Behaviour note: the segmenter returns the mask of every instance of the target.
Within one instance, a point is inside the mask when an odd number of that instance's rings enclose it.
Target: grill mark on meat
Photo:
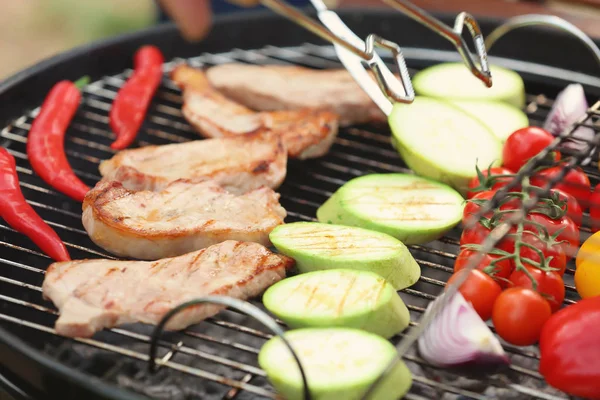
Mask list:
[[[265,161],[261,161],[253,168],[252,172],[256,174],[259,173],[264,172],[269,169],[269,163]]]
[[[184,101],[182,108],[183,115],[199,133],[206,137],[230,137],[236,135],[244,135],[271,132],[282,137],[289,156],[295,158],[313,158],[325,154],[329,149],[338,130],[338,115],[332,112],[321,109],[301,107],[295,110],[255,112],[229,99],[215,90],[205,77],[203,71],[189,67],[185,65],[180,65],[172,71],[171,78],[182,89]],[[220,110],[217,116],[210,112],[211,107]],[[233,124],[228,122],[235,117]]]
[[[98,329],[115,326],[119,323],[140,322],[155,324],[175,305],[201,296],[223,294],[246,300],[250,296],[258,295],[273,283],[283,278],[286,270],[295,262],[290,258],[273,253],[263,246],[253,243],[243,243],[235,241],[226,241],[195,254],[176,257],[159,262],[151,263],[140,261],[112,261],[100,264],[97,260],[87,260],[78,265],[77,274],[63,282],[57,282],[54,276],[47,276],[43,285],[43,294],[53,301],[59,298],[64,299],[58,305],[60,312],[55,328],[59,334],[74,337],[89,337]],[[163,279],[155,277],[137,282],[139,289],[127,296],[110,296],[114,285],[124,285],[114,290],[126,288],[139,277],[148,277],[148,273],[172,263],[174,277],[181,285],[181,291],[163,284]],[[167,330],[184,328],[216,313],[225,308],[212,305],[199,305],[180,314],[167,325]],[[123,276],[124,282],[113,274],[118,271],[124,272],[130,265],[135,265],[136,275]],[[190,259],[196,262],[195,269],[205,272],[188,278],[188,263]],[[216,261],[221,267],[218,274],[211,280],[211,272]],[[94,274],[97,269],[103,281],[89,280],[89,274]],[[66,267],[73,264],[65,262],[60,265]],[[57,268],[48,268],[51,272]],[[112,274],[112,279],[106,279]]]
[[[112,267],[114,268],[110,268],[106,273],[105,276],[108,276],[118,271],[120,272],[124,272],[122,271],[118,268],[116,267]]]

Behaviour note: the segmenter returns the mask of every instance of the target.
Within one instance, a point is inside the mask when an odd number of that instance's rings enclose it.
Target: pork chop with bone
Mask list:
[[[159,191],[168,184],[179,179],[195,179],[203,177],[211,178],[229,192],[240,194],[265,186],[274,189],[280,186],[286,176],[287,162],[287,153],[279,135],[275,135],[267,132],[233,137],[200,140],[189,142],[152,146],[123,150],[110,159],[102,162],[99,168],[101,174],[105,179],[121,182],[126,189],[138,191],[143,190]]]
[[[293,110],[308,107],[332,111],[338,115],[342,126],[369,122],[386,123],[386,116],[356,82],[346,69],[330,69],[320,70],[294,66],[266,65],[253,65],[232,63],[215,66],[208,69],[206,73],[208,79],[213,86],[227,97],[254,110],[261,111]]]
[[[127,190],[120,182],[101,180],[86,196],[83,203],[82,223],[92,241],[109,252],[118,256],[149,260],[176,256],[201,249],[226,240],[238,240],[270,245],[269,234],[276,226],[283,224],[287,212],[279,203],[279,195],[269,188],[264,187],[239,195],[229,193],[214,181],[202,178],[198,180],[178,180],[171,183],[159,192]]]
[[[180,304],[206,295],[224,295],[244,300],[259,295],[270,286],[284,278],[288,269],[292,267],[293,260],[282,255],[275,254],[259,244],[235,241],[226,241],[208,248],[176,257],[150,262],[141,261],[83,260],[53,263],[48,269],[42,286],[44,297],[52,301],[59,308],[60,315],[54,326],[58,334],[71,337],[89,337],[103,328],[110,328],[129,323],[157,324],[166,313]],[[216,314],[225,307],[213,304],[205,304],[185,309],[173,317],[166,326],[166,330],[180,330]]]
[[[253,111],[231,100],[212,87],[202,70],[193,68],[186,65],[180,65],[171,72],[171,79],[183,90],[183,100],[182,113],[191,125],[203,136],[212,138],[245,135],[258,132],[271,132],[281,136],[290,158],[304,159],[320,157],[327,153],[333,143],[338,131],[338,116],[330,111],[307,108],[286,111],[258,112]]]

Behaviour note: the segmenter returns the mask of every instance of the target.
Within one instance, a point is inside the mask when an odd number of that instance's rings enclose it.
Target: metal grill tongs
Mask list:
[[[336,13],[328,8],[322,0],[311,0],[323,26],[282,0],[259,0],[263,5],[282,15],[333,44],[339,59],[361,87],[386,115],[390,114],[394,102],[413,103],[415,95],[411,81],[400,46],[396,43],[374,34],[369,34],[364,41],[348,28]],[[453,29],[406,0],[384,0],[387,4],[404,13],[447,39],[455,45],[467,68],[488,87],[492,87],[492,79],[488,64],[483,36],[475,19],[467,13],[463,12],[457,15]],[[394,75],[375,51],[376,47],[387,49],[392,53],[398,76]],[[473,39],[476,52],[475,58],[461,35],[466,25]],[[373,72],[375,80],[372,79],[368,70]],[[240,1],[247,4],[245,0],[237,0],[236,3]]]

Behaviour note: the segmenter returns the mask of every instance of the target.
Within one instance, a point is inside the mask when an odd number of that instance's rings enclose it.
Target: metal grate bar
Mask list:
[[[321,159],[298,163],[291,161],[288,166],[289,179],[279,189],[290,220],[315,221],[315,211],[335,190],[349,179],[373,171],[410,173],[391,146],[390,133],[387,127],[369,128],[352,127],[341,129],[329,154]],[[222,398],[234,398],[245,392],[268,398],[276,397],[270,387],[259,387],[259,377],[264,378],[264,371],[248,364],[193,348],[189,341],[199,340],[254,355],[258,354],[259,348],[232,339],[226,334],[218,337],[188,329],[178,333],[176,343],[161,341],[160,345],[165,351],[156,364],[174,371],[231,386]],[[120,74],[104,78],[83,88],[84,101],[67,134],[66,150],[78,176],[95,182],[99,180],[98,163],[116,154],[109,146],[114,136],[108,125],[108,111],[117,91],[131,73],[129,69]],[[90,241],[81,226],[80,205],[48,188],[38,179],[29,166],[23,149],[32,119],[40,111],[38,107],[30,113],[19,118],[0,132],[0,138],[4,139],[17,159],[22,187],[35,197],[28,202],[44,212],[48,223],[60,229],[69,247],[104,258],[115,259],[96,248],[79,245]],[[56,310],[24,300],[39,297],[39,276],[49,264],[49,258],[35,250],[10,243],[24,243],[13,230],[0,224],[7,237],[0,241],[0,247],[8,250],[0,259],[4,266],[0,282],[3,286],[27,289],[12,295],[25,297],[19,299],[0,292],[0,300],[45,315],[56,315]],[[303,65],[315,68],[340,67],[331,46],[304,45],[284,48],[268,47],[256,50],[235,49],[223,54],[203,54],[188,60],[176,59],[166,64],[167,70],[183,60],[194,66],[208,66],[228,62],[241,62],[255,64]],[[416,285],[401,292],[411,313],[423,313],[428,302],[434,299],[450,273],[456,256],[459,231],[455,230],[448,236],[427,245],[409,247],[422,269],[422,277]],[[201,138],[182,117],[180,107],[182,102],[181,91],[165,75],[162,85],[155,97],[137,142],[141,146],[174,142],[180,143]],[[484,398],[483,394],[457,386],[450,381],[438,381],[420,373],[414,373],[414,386],[406,399],[423,399],[420,389],[435,389],[442,398],[443,394],[460,395],[475,399]],[[541,377],[535,370],[539,357],[536,351],[505,345],[505,351],[532,362],[525,364],[515,358],[512,370],[539,383]],[[219,364],[246,374],[238,380],[173,361],[180,353]],[[211,317],[206,323],[249,338],[269,339],[272,335],[249,327]],[[540,124],[554,101],[542,95],[528,96],[526,111],[534,124]],[[147,362],[148,356],[125,347],[118,347],[100,340],[74,340],[97,349]],[[511,388],[514,393],[540,399],[558,399],[526,383],[491,381],[490,387]],[[33,321],[24,320],[7,308],[0,316],[0,320],[59,337],[53,329]],[[115,328],[109,332],[148,344],[148,336],[129,329]],[[410,365],[420,367],[424,371],[432,369],[421,357],[408,354],[405,358]],[[576,293],[572,282],[573,269],[569,268],[565,276],[567,293]],[[600,173],[590,170],[590,179],[597,183]],[[590,227],[583,227],[582,238],[591,233]],[[29,275],[36,280],[18,280]],[[444,371],[447,375],[458,376],[453,371]],[[392,340],[401,340],[405,332]],[[410,330],[419,325],[412,321]]]
[[[190,367],[170,361],[161,362],[161,359],[156,359],[156,364],[165,367],[194,376],[212,381],[270,398],[276,399],[276,395],[272,392],[258,387],[231,379],[225,378],[207,371]],[[118,354],[142,361],[147,362],[149,358],[148,355],[137,352],[120,347],[90,339],[75,339],[74,341],[88,345],[103,350]],[[43,332],[49,334],[59,336],[54,329],[46,327],[42,325],[2,314],[0,314],[0,319]]]

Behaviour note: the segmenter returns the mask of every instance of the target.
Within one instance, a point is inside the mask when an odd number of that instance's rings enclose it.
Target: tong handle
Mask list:
[[[403,13],[449,40],[455,46],[464,62],[474,75],[484,83],[488,87],[492,87],[492,79],[487,57],[487,53],[483,36],[480,28],[474,17],[466,12],[462,12],[456,16],[454,27],[452,28],[430,14],[406,0],[382,0],[387,4]],[[472,37],[478,61],[476,64],[475,60],[462,36],[465,25]]]
[[[252,7],[257,6],[260,2],[260,0],[224,0],[227,2],[238,6],[245,7]]]

